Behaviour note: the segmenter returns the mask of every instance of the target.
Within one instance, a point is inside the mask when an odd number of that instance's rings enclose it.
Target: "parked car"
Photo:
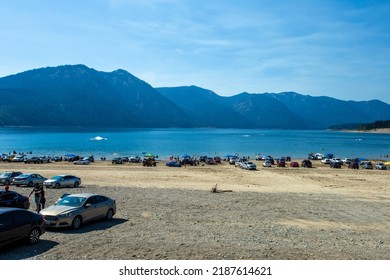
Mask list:
[[[302,159],[301,165],[302,167],[307,168],[312,168],[312,162],[308,159],[304,159],[303,161]]]
[[[248,170],[256,170],[257,167],[255,163],[254,165],[254,163],[250,161],[247,161],[242,164],[242,168]]]
[[[89,165],[90,163],[91,162],[87,159],[83,159],[85,158],[81,159],[80,159],[73,162],[73,164],[78,165]]]
[[[179,162],[175,161],[168,161],[167,163],[166,161],[166,166],[171,167],[180,167],[183,165]]]
[[[18,176],[13,179],[13,184],[17,186],[19,186],[24,185],[28,187],[32,187],[37,184],[40,185],[44,184],[43,183],[47,178],[44,177],[39,174],[24,173]]]
[[[15,162],[23,162],[25,157],[27,156],[23,155],[16,155],[13,159],[12,161]]]
[[[126,156],[122,156],[124,157],[121,157],[122,162],[125,162],[123,163],[128,162],[130,161],[130,158]]]
[[[22,172],[14,171],[6,171],[0,174],[0,183],[6,185],[10,185],[12,183],[14,178],[22,174]]]
[[[132,163],[140,163],[141,162],[141,158],[138,156],[132,156],[129,158],[129,162]]]
[[[331,164],[332,162],[336,162],[340,164],[341,165],[345,164],[344,163],[340,158],[332,158],[331,160]]]
[[[44,181],[43,184],[45,187],[50,188],[70,187],[74,187],[74,188],[78,187],[81,183],[81,179],[79,177],[72,175],[58,175]]]
[[[277,159],[276,162],[277,167],[285,167],[286,165],[286,160],[283,158],[279,159]]]
[[[145,166],[150,167],[154,166],[154,168],[157,164],[156,160],[154,159],[156,158],[150,157],[145,157],[142,162],[142,165]]]
[[[35,163],[33,164],[38,164],[43,163],[43,159],[39,157],[28,157],[30,158],[25,158],[24,161],[24,163],[28,164]]]
[[[343,159],[342,160],[343,164],[348,164],[353,160],[349,158],[345,158]]]
[[[326,164],[330,164],[331,163],[331,159],[327,158],[323,158],[321,161],[321,163]]]
[[[82,194],[75,194],[67,195],[57,201],[55,204],[44,209],[40,212],[44,217],[48,227],[70,227],[77,230],[82,224],[101,219],[111,220],[116,212],[116,202],[114,199],[98,194],[80,193]]]
[[[272,163],[271,160],[266,159],[266,160],[263,161],[262,166],[265,167],[272,167]]]
[[[0,193],[0,207],[11,207],[18,208],[29,209],[30,205],[29,198],[14,191],[5,191],[1,190]]]
[[[385,166],[383,162],[380,162],[375,164],[375,169],[383,170],[387,170],[386,164]]]
[[[241,159],[237,159],[235,162],[235,167],[242,167],[242,165],[245,161],[246,163],[246,159],[242,158]]]
[[[229,160],[229,164],[234,165],[232,164],[236,164],[235,163],[238,159],[238,157],[234,156],[232,157],[230,157]]]
[[[20,240],[26,240],[30,244],[36,244],[39,240],[41,235],[45,233],[45,222],[42,215],[24,209],[14,208],[10,208],[0,208],[0,246],[4,245]]]
[[[112,159],[112,164],[123,164],[124,162],[121,157],[116,157]]]
[[[330,166],[332,168],[341,168],[341,164],[342,165],[339,161],[331,161]]]
[[[290,167],[299,167],[299,166],[298,162],[290,162]]]
[[[364,168],[362,169],[373,169],[373,166],[371,162],[369,161],[367,162],[365,162],[362,167]]]

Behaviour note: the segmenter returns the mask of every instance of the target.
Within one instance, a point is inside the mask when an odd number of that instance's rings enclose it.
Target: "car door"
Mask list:
[[[22,210],[12,211],[13,217],[13,231],[16,239],[17,238],[22,238],[28,236],[29,233],[31,228],[31,212]]]
[[[85,205],[88,205],[85,213],[88,213],[88,220],[90,221],[98,219],[105,217],[107,209],[107,207],[103,196],[97,195],[95,195],[91,197],[86,201]]]
[[[13,240],[12,227],[12,213],[10,212],[6,212],[1,214],[0,215],[0,244],[4,244],[9,242]]]
[[[66,186],[68,187],[73,186],[72,181],[72,177],[70,176],[64,176],[62,180],[63,180],[61,184],[61,185]]]
[[[90,197],[89,197],[84,204],[83,216],[83,220],[86,222],[98,219],[99,215],[99,210],[97,207],[97,196],[95,195]]]

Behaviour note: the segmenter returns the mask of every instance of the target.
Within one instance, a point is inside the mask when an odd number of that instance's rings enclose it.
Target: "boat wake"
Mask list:
[[[107,138],[99,136],[97,136],[89,139],[92,141],[96,141],[109,140]]]

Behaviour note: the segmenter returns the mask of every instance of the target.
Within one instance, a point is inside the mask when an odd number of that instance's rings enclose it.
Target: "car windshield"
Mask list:
[[[86,198],[84,197],[67,196],[59,200],[56,204],[56,205],[63,206],[79,207],[85,202]]]
[[[18,178],[27,178],[31,175],[29,174],[21,174],[23,175],[19,175]]]
[[[0,178],[3,178],[8,177],[12,174],[9,172],[5,172],[0,174]]]
[[[52,177],[51,179],[55,180],[59,180],[64,177],[62,176],[57,176],[59,175]]]

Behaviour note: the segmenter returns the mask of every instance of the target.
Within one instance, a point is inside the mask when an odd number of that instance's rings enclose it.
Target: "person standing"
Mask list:
[[[40,186],[39,197],[39,209],[38,213],[43,209],[45,208],[45,201],[46,203],[45,194],[44,187],[42,186]]]
[[[39,185],[35,185],[33,189],[29,195],[29,198],[34,192],[34,201],[36,206],[36,210],[39,214],[40,208],[40,187]]]

